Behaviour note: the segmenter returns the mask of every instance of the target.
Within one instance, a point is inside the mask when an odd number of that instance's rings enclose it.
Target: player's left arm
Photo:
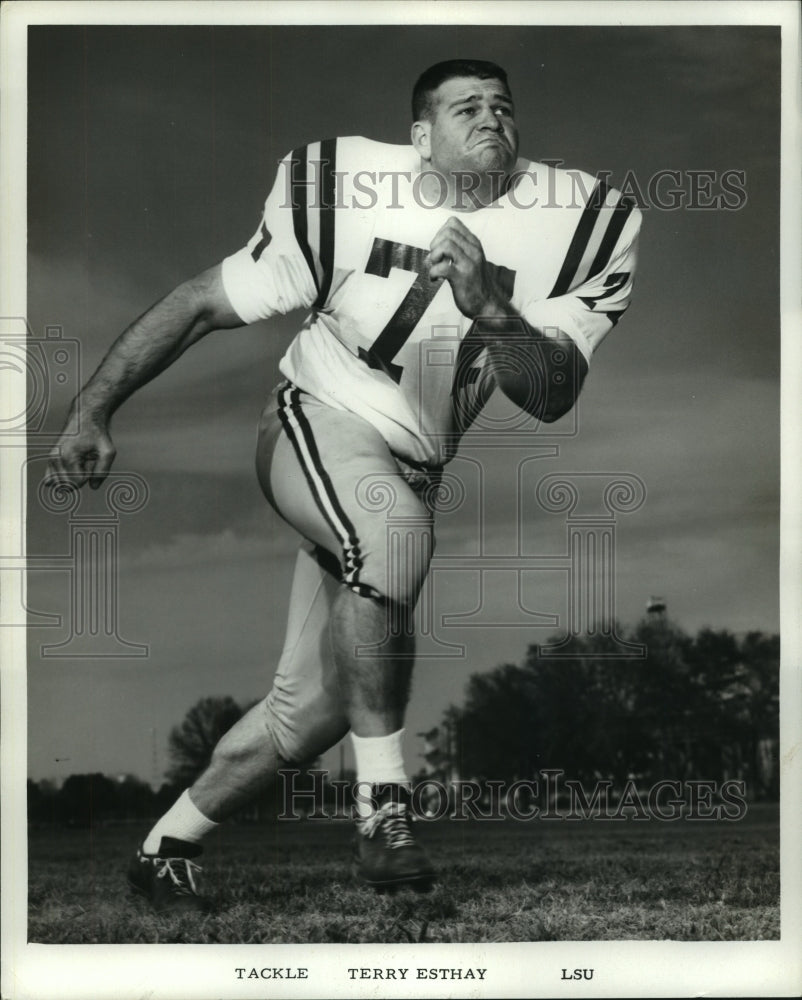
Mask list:
[[[577,400],[588,370],[587,356],[595,345],[614,324],[603,310],[594,311],[594,303],[582,297],[596,291],[596,287],[580,288],[570,295],[544,301],[548,308],[534,310],[545,322],[533,322],[516,309],[496,280],[494,270],[486,261],[481,241],[458,219],[452,216],[432,241],[429,261],[431,279],[449,280],[456,304],[463,314],[472,319],[488,350],[495,378],[505,395],[527,412],[546,422],[553,422],[570,410]],[[602,273],[596,281],[602,288],[607,276]],[[606,298],[611,292],[605,287],[599,297]],[[582,338],[584,351],[576,343]]]

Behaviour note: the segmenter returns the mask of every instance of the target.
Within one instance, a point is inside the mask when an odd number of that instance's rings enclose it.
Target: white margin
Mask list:
[[[799,191],[802,136],[799,6],[791,0],[756,2],[505,2],[489,3],[281,2],[49,2],[13,0],[0,8],[0,219],[0,315],[26,315],[26,29],[34,24],[308,24],[441,24],[446,23],[572,25],[782,24],[783,34],[781,289],[782,333],[782,669],[782,940],[778,942],[629,942],[537,943],[539,969],[520,961],[522,945],[353,945],[345,958],[339,945],[270,945],[269,965],[308,966],[310,980],[293,984],[292,997],[408,996],[408,985],[349,982],[341,972],[348,964],[433,966],[446,964],[493,967],[493,978],[466,991],[454,983],[426,983],[426,997],[555,995],[554,967],[571,965],[580,946],[583,966],[603,965],[606,979],[571,989],[571,996],[798,996],[802,990],[802,864],[799,848],[802,825],[802,667],[802,612],[799,583],[802,578],[802,531],[800,473],[802,466],[802,311],[802,198]],[[284,996],[266,983],[236,985],[233,967],[260,963],[268,946],[210,945],[28,945],[25,939],[27,854],[25,766],[25,629],[0,628],[3,691],[2,706],[2,996],[8,1000],[180,998]],[[7,486],[20,482],[25,449],[0,450],[0,552],[18,545],[25,498]],[[24,589],[16,574],[4,574],[0,610],[4,624],[23,607]],[[24,411],[24,383],[15,385]]]

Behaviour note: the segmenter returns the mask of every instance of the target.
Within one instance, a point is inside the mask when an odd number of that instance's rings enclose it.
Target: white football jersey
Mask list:
[[[426,204],[420,196],[421,164],[415,149],[351,137],[310,144],[288,155],[281,163],[258,230],[246,246],[223,261],[223,284],[237,314],[247,323],[303,307],[311,310],[280,364],[281,372],[301,389],[333,407],[351,410],[376,426],[394,452],[405,460],[437,467],[453,456],[459,439],[494,390],[485,350],[455,303],[448,282],[431,282],[424,261],[435,233],[454,214],[476,235],[514,309],[532,326],[553,337],[561,331],[572,339],[587,360],[629,304],[640,223],[639,209],[602,181],[580,171],[567,171],[519,159],[514,184],[494,204],[468,213]]]

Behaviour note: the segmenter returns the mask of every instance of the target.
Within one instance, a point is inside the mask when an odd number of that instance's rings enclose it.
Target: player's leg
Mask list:
[[[348,724],[340,710],[329,638],[330,608],[338,587],[336,579],[323,569],[308,546],[299,552],[294,573],[285,645],[270,696],[247,712],[219,741],[208,768],[149,832],[130,867],[129,882],[159,908],[200,909],[203,904],[196,891],[192,858],[200,854],[202,838],[259,792],[272,785],[280,766],[317,757],[346,734]],[[297,716],[282,710],[284,700],[298,706]]]
[[[337,595],[332,612],[332,639],[344,705],[353,733],[363,739],[388,736],[402,728],[410,690],[415,651],[415,644],[411,621],[413,609],[410,605],[400,605],[394,608],[374,599],[366,599],[343,586]]]
[[[432,875],[430,864],[399,821],[399,789],[407,783],[401,751],[401,727],[408,691],[413,647],[410,616],[431,553],[431,516],[405,482],[379,434],[358,418],[313,404],[293,404],[286,391],[280,404],[267,408],[260,431],[256,468],[266,495],[279,512],[309,539],[335,555],[331,575],[318,565],[326,561],[323,549],[301,551],[296,572],[285,651],[270,695],[220,743],[209,771],[156,826],[149,837],[176,854],[183,847],[189,852],[172,859],[174,868],[187,867],[201,837],[259,788],[268,783],[281,761],[298,762],[318,755],[342,737],[351,721],[364,736],[354,736],[359,779],[374,787],[384,785],[392,801],[382,802],[378,836],[362,839],[362,874],[388,876],[388,843],[394,848],[389,881],[423,881]],[[388,559],[386,506],[375,499],[389,490],[393,515],[405,524],[403,554],[394,560]],[[140,864],[161,857],[145,855]],[[339,496],[345,497],[346,510],[339,506]],[[170,892],[171,906],[178,894]]]
[[[383,439],[373,427],[349,412],[332,411],[289,386],[279,397],[281,431],[274,443],[263,445],[271,461],[258,463],[263,490],[280,514],[312,540],[340,558],[342,583],[332,609],[331,636],[344,712],[352,729],[359,783],[374,789],[373,802],[362,802],[367,831],[374,833],[377,812],[381,826],[379,836],[363,838],[367,850],[386,844],[388,831],[398,833],[395,853],[384,852],[369,865],[369,882],[431,882],[432,869],[406,827],[409,784],[402,753],[403,723],[415,650],[411,616],[428,567],[433,545],[432,512],[407,483]]]
[[[189,797],[201,814],[217,824],[228,818],[255,796],[266,789],[274,782],[277,771],[284,763],[279,757],[271,735],[265,724],[264,706],[260,703],[252,707],[218,742],[209,765],[189,790]]]
[[[221,738],[215,749],[209,766],[189,791],[192,801],[205,816],[218,822],[226,818],[274,781],[278,769],[285,765],[303,763],[318,757],[346,734],[349,725],[342,710],[334,672],[329,630],[331,607],[338,589],[337,579],[321,566],[312,545],[305,544],[298,553],[293,580],[285,644],[272,687],[267,698],[255,706]]]
[[[352,413],[332,410],[289,386],[278,397],[279,428],[264,435],[259,447],[265,458],[257,464],[263,489],[276,510],[309,539],[339,559],[342,582],[333,604],[331,638],[345,711],[353,731],[362,738],[381,737],[396,731],[403,722],[414,655],[413,611],[430,561],[433,543],[432,513],[407,483],[381,435],[373,427]]]

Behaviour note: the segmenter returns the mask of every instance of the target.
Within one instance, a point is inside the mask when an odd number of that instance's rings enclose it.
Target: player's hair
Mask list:
[[[509,91],[507,75],[504,69],[492,62],[481,60],[456,59],[440,62],[432,66],[422,73],[414,86],[412,96],[412,111],[413,121],[432,118],[435,110],[433,95],[440,85],[450,79],[461,77],[474,77],[480,79],[499,79]]]

